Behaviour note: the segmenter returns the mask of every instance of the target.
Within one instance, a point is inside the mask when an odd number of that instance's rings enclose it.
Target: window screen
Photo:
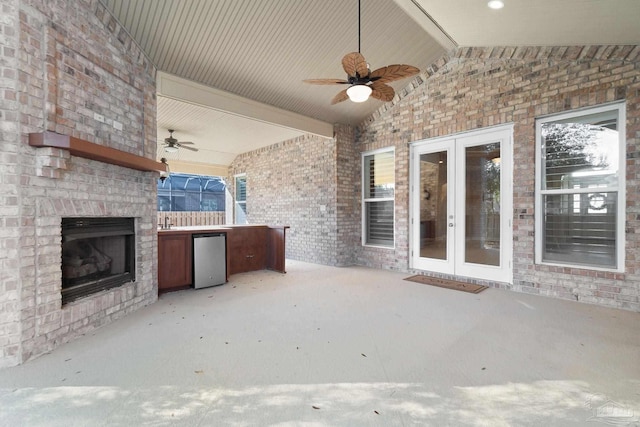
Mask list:
[[[618,266],[617,252],[620,241],[617,224],[622,221],[619,194],[622,185],[620,171],[620,150],[624,148],[619,131],[619,109],[615,108],[598,112],[578,114],[558,120],[547,120],[539,124],[538,129],[540,145],[540,170],[539,201],[541,205],[542,229],[541,260],[549,262],[614,268]]]
[[[363,243],[370,245],[393,246],[394,242],[394,202],[395,180],[395,158],[393,150],[387,150],[370,154],[364,154],[363,159]]]
[[[226,187],[224,181],[219,177],[195,175],[193,174],[171,173],[170,176],[163,180],[158,180],[157,188],[158,192],[158,211],[219,211],[223,212],[225,209],[225,199]]]
[[[247,220],[246,199],[247,195],[246,188],[246,175],[239,175],[235,177],[235,224],[247,224]]]

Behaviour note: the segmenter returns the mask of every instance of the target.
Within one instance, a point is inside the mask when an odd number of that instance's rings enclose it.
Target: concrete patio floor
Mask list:
[[[471,294],[403,281],[408,274],[357,267],[341,269],[287,260],[287,274],[265,271],[236,275],[225,286],[172,293],[161,296],[158,302],[21,366],[0,370],[0,426],[416,426],[554,426],[640,425],[640,314],[494,289]]]

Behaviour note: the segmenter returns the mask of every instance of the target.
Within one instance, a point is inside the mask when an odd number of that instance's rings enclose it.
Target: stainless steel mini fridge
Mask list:
[[[226,233],[208,233],[206,234],[193,234],[193,255],[194,263],[193,267],[194,277],[193,284],[195,289],[219,285],[226,283]]]

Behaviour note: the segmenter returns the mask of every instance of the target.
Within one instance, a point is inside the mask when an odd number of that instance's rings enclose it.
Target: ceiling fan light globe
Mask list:
[[[165,152],[174,153],[178,151],[178,148],[174,146],[167,146],[164,148]]]
[[[347,94],[352,102],[360,103],[367,101],[372,92],[372,88],[367,85],[363,84],[357,84],[352,86],[347,89]]]

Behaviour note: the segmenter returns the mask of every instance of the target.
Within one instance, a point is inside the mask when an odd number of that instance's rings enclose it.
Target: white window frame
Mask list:
[[[241,173],[243,174],[238,174],[234,175],[234,193],[233,197],[234,201],[234,224],[248,224],[246,217],[247,212],[246,207],[246,191],[245,194],[245,200],[241,201],[237,201],[237,196],[238,182],[243,179],[245,183],[245,191],[246,187],[247,180],[246,173]],[[238,222],[238,209],[241,205],[245,208],[243,210],[245,217],[245,222]]]
[[[626,191],[626,103],[623,101],[575,110],[568,112],[541,117],[536,120],[536,162],[535,207],[535,264],[540,264],[603,271],[624,272],[625,266],[625,253]],[[543,195],[558,194],[577,191],[572,188],[564,190],[543,190],[542,174],[544,166],[543,161],[542,132],[542,125],[546,123],[560,121],[572,118],[608,112],[617,111],[617,129],[619,137],[618,182],[616,188],[596,188],[603,192],[610,190],[617,192],[616,241],[616,267],[609,267],[572,263],[561,263],[557,261],[549,261],[543,260],[544,237],[544,230]],[[594,189],[584,188],[578,192],[593,192]]]
[[[361,219],[361,225],[362,245],[368,247],[374,247],[388,249],[395,249],[395,239],[396,235],[395,230],[395,186],[396,182],[395,163],[395,147],[387,147],[385,148],[363,152],[361,156],[361,169],[362,173],[361,192],[362,190],[361,199],[362,202],[361,207],[362,212]],[[367,157],[377,154],[392,152],[394,167],[394,193],[393,197],[365,198],[367,181],[365,174],[365,161]],[[368,243],[367,240],[367,203],[386,202],[390,201],[393,202],[393,238],[391,244]]]

